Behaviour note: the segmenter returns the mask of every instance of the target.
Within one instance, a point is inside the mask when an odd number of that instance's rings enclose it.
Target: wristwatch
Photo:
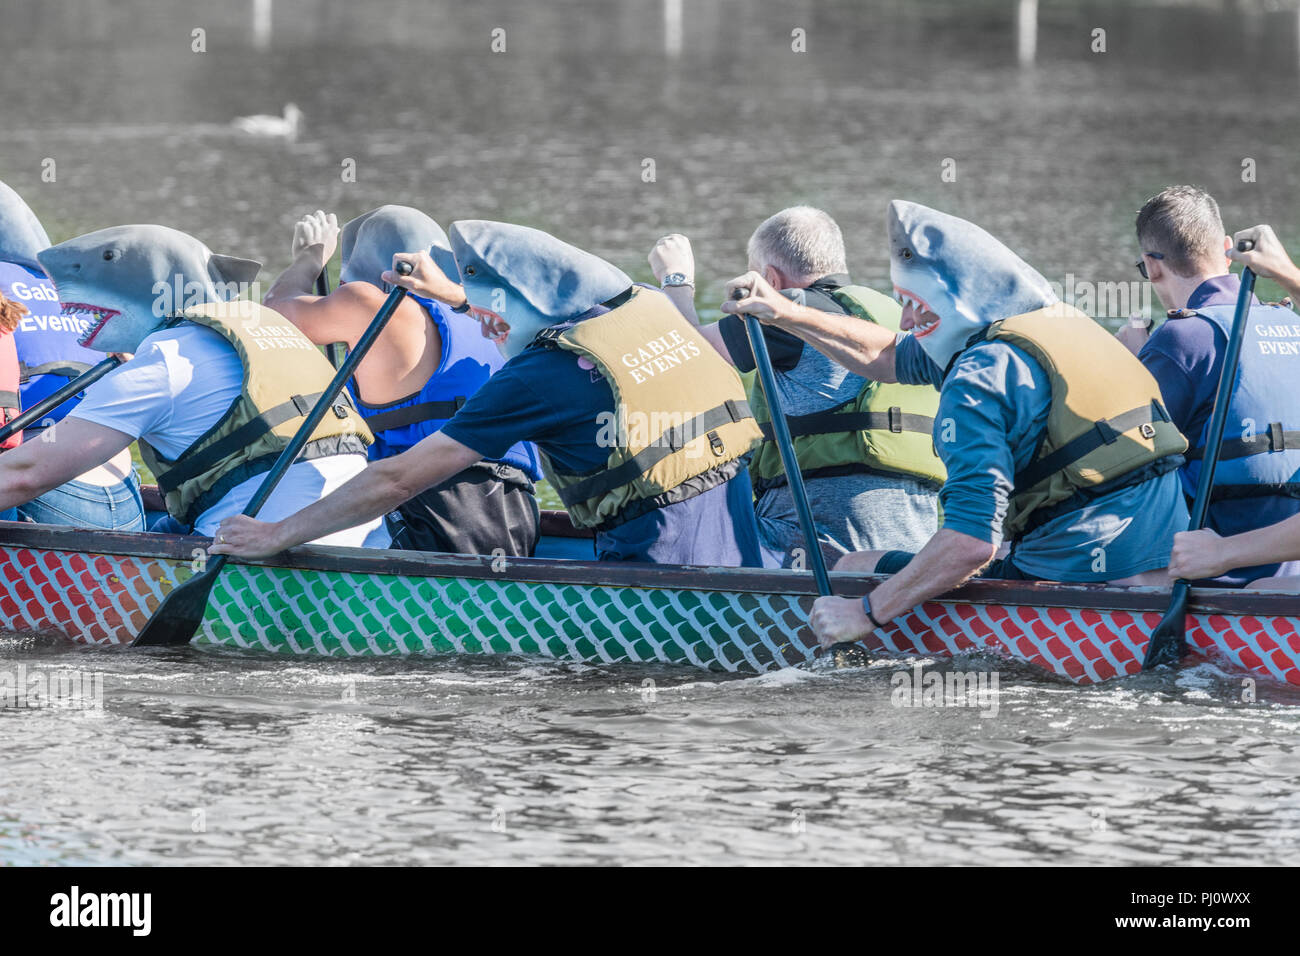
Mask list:
[[[694,282],[692,278],[681,272],[673,272],[664,276],[661,284],[661,288],[688,286],[694,289]]]
[[[874,628],[878,630],[883,628],[885,625],[875,617],[873,613],[869,595],[864,595],[861,601],[863,609],[868,619]]]

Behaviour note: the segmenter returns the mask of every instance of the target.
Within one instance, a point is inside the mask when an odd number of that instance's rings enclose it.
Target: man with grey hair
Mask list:
[[[1177,184],[1148,199],[1137,215],[1136,230],[1142,258],[1135,264],[1168,311],[1168,320],[1153,333],[1131,323],[1119,336],[1157,380],[1166,409],[1190,445],[1180,472],[1185,495],[1194,495],[1205,447],[1205,434],[1213,406],[1240,286],[1239,278],[1228,273],[1231,240],[1226,234],[1215,198],[1197,187]],[[1221,536],[1238,535],[1300,514],[1300,389],[1294,376],[1300,350],[1300,322],[1293,312],[1253,300],[1215,478],[1206,528]],[[1239,587],[1259,578],[1300,573],[1300,562],[1236,568],[1203,583],[1213,586]]]
[[[908,549],[921,547],[938,529],[938,490],[945,474],[929,439],[938,393],[920,386],[883,385],[857,376],[792,334],[769,324],[762,329],[785,407],[824,555],[831,563],[844,554],[861,549]],[[830,215],[810,206],[795,206],[771,216],[758,227],[748,241],[749,267],[792,299],[824,311],[853,316],[897,330],[901,308],[890,297],[850,283],[841,229]],[[755,506],[766,565],[799,567],[807,564],[795,507],[772,434],[766,402],[756,381],[751,388],[751,404],[765,436],[750,465],[757,500]],[[728,314],[714,325],[701,325],[694,307],[694,260],[688,238],[675,234],[659,239],[648,257],[657,279],[679,310],[729,362],[742,372],[754,371],[755,361],[742,317]]]

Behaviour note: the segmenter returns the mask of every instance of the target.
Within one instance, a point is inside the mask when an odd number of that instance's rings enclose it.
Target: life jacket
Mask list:
[[[901,385],[865,381],[856,397],[838,406],[809,414],[787,417],[802,475],[807,479],[858,472],[898,475],[916,479],[937,488],[946,479],[946,470],[934,450],[932,433],[940,395],[930,386]],[[768,403],[756,376],[748,399],[765,438],[750,465],[756,494],[787,483],[779,449],[775,442]],[[849,285],[820,291],[842,312],[899,332],[900,306],[887,296],[865,287]]]
[[[427,313],[437,329],[442,343],[440,363],[436,372],[417,393],[387,404],[373,405],[362,401],[355,379],[349,380],[348,387],[357,408],[376,438],[368,451],[372,460],[390,457],[405,451],[423,439],[439,431],[505,361],[497,346],[481,334],[478,322],[467,316],[450,317],[432,301],[418,296],[410,295]],[[487,461],[501,461],[519,468],[535,481],[542,476],[536,445],[520,441],[511,447],[503,458]]]
[[[691,498],[736,476],[744,465],[742,460],[761,438],[737,373],[658,290],[636,287],[608,302],[607,313],[552,326],[539,332],[529,347],[559,348],[590,360],[613,391],[614,410],[599,429],[597,441],[612,449],[604,466],[579,475],[558,470],[543,452],[542,468],[577,526],[605,530],[653,509]]]
[[[1300,497],[1300,391],[1297,387],[1296,371],[1300,356],[1294,344],[1300,336],[1300,318],[1288,308],[1258,304],[1250,310],[1227,414],[1227,426],[1214,476],[1211,501],[1277,495]],[[1190,496],[1196,493],[1209,425],[1208,420],[1186,458],[1180,474],[1185,492]],[[1176,314],[1175,319],[1201,314],[1229,337],[1236,306],[1222,305]]]
[[[188,528],[239,483],[269,470],[333,377],[333,370],[319,350],[290,322],[271,310],[247,300],[203,304],[186,310],[173,324],[186,320],[219,332],[235,349],[244,371],[242,392],[218,422],[174,460],[167,459],[142,439],[138,444],[145,463],[155,474],[169,514]],[[341,394],[299,454],[299,461],[343,454],[365,454],[374,437],[345,394]]]
[[[1035,359],[1049,378],[1051,401],[1045,436],[1028,466],[1014,477],[1014,486],[1004,522],[1004,534],[1009,540],[1059,514],[1081,507],[1099,496],[1177,468],[1187,444],[1163,406],[1156,381],[1134,355],[1100,325],[1072,306],[1060,304],[992,323],[983,338],[1015,345]]]
[[[81,346],[77,340],[89,328],[90,320],[82,315],[63,315],[54,285],[42,274],[11,262],[0,262],[0,293],[28,309],[14,334],[19,364],[21,404],[25,407],[32,407],[104,358],[103,354]],[[26,440],[31,440],[45,427],[61,420],[81,399],[75,396],[45,415],[25,431]]]
[[[0,424],[6,424],[18,416],[21,405],[19,391],[19,363],[13,333],[0,332]],[[21,444],[23,433],[20,431],[0,443],[0,450],[9,449]]]

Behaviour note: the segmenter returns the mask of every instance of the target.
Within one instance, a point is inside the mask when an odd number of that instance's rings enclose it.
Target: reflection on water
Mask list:
[[[793,201],[823,205],[842,222],[858,279],[884,284],[883,209],[901,195],[981,221],[1054,280],[1081,290],[1133,279],[1132,215],[1143,199],[1170,181],[1196,181],[1219,196],[1230,229],[1267,219],[1297,243],[1294,103],[1298,88],[1295,9],[1234,15],[1219,4],[1147,5],[1040,2],[1034,64],[1019,65],[1016,2],[685,2],[678,53],[666,53],[661,3],[275,0],[267,48],[254,45],[253,0],[233,4],[8,0],[0,17],[1,177],[29,197],[56,239],[120,222],[157,221],[197,233],[215,249],[285,265],[293,220],[319,206],[349,217],[385,201],[418,204],[440,220],[502,218],[547,228],[646,278],[645,252],[666,231],[687,232],[700,260],[701,306],[717,301],[720,281],[743,267],[744,239],[764,216]],[[845,671],[718,679],[674,668],[589,668],[516,660],[309,662],[211,652],[107,654],[12,639],[0,642],[0,672],[23,664],[104,672],[105,716],[0,708],[0,862],[350,863],[552,861],[665,862],[1293,862],[1300,830],[1295,693],[1266,685],[1246,704],[1241,680],[1204,665],[1086,690],[1003,669],[997,718],[966,709],[895,708],[890,703],[892,663]],[[229,125],[240,114],[278,114],[291,101],[307,116],[297,143],[240,136]],[[1090,52],[1094,29],[1106,29],[1106,53]],[[794,29],[805,30],[807,53],[791,51]],[[1255,160],[1256,182],[1242,182],[1243,159]],[[505,53],[490,52],[496,28],[505,29]],[[943,160],[955,161],[956,181],[941,181]],[[191,52],[199,27],[208,52]]]

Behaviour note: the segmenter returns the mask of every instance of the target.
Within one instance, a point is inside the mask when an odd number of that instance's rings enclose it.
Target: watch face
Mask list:
[[[685,274],[678,272],[674,272],[665,276],[662,283],[665,286],[672,286],[690,284]]]

